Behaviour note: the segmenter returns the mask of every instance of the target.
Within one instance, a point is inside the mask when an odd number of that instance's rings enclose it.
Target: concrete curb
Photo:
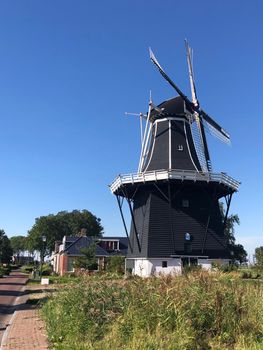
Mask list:
[[[11,326],[16,316],[17,311],[15,311],[11,318],[7,327],[5,331],[4,332],[1,343],[0,350],[4,350],[5,345],[6,346],[8,338],[8,335],[11,328]]]

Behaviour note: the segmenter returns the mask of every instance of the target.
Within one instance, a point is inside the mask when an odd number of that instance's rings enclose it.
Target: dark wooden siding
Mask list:
[[[157,128],[155,137],[152,145],[153,149],[150,149],[149,154],[149,158],[146,163],[146,170],[148,171],[162,169],[168,169],[169,167],[169,123],[168,121],[164,121],[162,122],[156,122],[155,126],[153,127]]]
[[[184,128],[185,122],[184,120],[180,121],[176,120],[177,121],[173,120],[171,122],[171,146],[172,164],[171,168],[174,169],[192,170],[196,170],[196,169],[191,159],[187,144],[185,130]],[[182,151],[178,150],[178,146],[182,146],[183,150]]]
[[[137,231],[139,236],[139,240],[141,248],[141,252],[139,252],[139,247],[137,243],[135,229],[132,221],[131,223],[130,236],[131,244],[133,248],[133,254],[129,248],[128,256],[132,255],[135,256],[140,256],[144,257],[148,255],[148,251],[149,221],[151,196],[151,192],[147,191],[140,191],[138,192],[134,201],[133,212],[134,217]]]
[[[170,207],[168,200],[154,187],[148,188],[146,192],[141,191],[134,199],[134,213],[137,229],[140,235],[142,250],[140,254],[138,250],[134,234],[134,229],[132,224],[131,231],[131,240],[134,247],[133,253],[128,256],[155,257],[168,257],[172,255],[190,255],[186,250],[186,245],[185,234],[189,233],[191,237],[190,245],[191,249],[191,255],[208,256],[212,258],[223,258],[228,257],[228,251],[226,247],[226,239],[223,233],[223,229],[222,218],[217,198],[214,189],[200,187],[192,185],[186,186],[171,185],[171,192],[172,202]],[[160,190],[166,195],[168,194],[168,183],[160,186]],[[183,207],[183,200],[189,200],[189,207]],[[209,216],[210,218],[207,233],[206,228]]]
[[[171,120],[171,131],[169,132],[169,120],[165,120],[156,122],[153,127],[153,135],[151,144],[149,150],[149,152],[144,171],[167,169],[201,170],[201,167],[198,160],[195,149],[189,124],[185,120],[182,116],[181,120]],[[169,162],[169,154],[171,154],[171,165]],[[170,134],[171,132],[171,141],[169,144]],[[182,150],[177,149],[181,146]],[[156,136],[155,133],[155,127],[156,131]]]

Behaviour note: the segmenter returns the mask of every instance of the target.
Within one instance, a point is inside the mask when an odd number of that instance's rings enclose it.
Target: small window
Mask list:
[[[162,268],[167,268],[167,261],[162,261]]]
[[[182,207],[188,208],[189,206],[189,200],[187,199],[183,199],[182,202]]]
[[[186,241],[190,241],[191,239],[191,235],[189,233],[185,233],[185,239]]]
[[[183,151],[183,145],[177,145],[177,150],[179,151]]]

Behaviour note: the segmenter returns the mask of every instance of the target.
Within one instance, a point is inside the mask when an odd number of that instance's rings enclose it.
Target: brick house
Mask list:
[[[62,241],[55,241],[55,249],[52,255],[53,265],[53,271],[58,274],[62,276],[66,273],[74,273],[74,263],[75,259],[79,257],[84,256],[81,252],[82,249],[90,246],[94,241],[94,237],[90,237],[85,235],[79,236],[64,236]],[[105,262],[107,258],[114,255],[125,256],[127,255],[128,247],[128,241],[126,237],[104,237],[102,238],[96,238],[96,245],[95,256],[97,260],[98,268],[99,270],[103,270],[105,266]]]

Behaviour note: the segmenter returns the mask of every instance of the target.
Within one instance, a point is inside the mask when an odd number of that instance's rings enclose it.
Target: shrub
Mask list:
[[[43,264],[42,269],[42,276],[50,276],[52,273],[52,266],[49,264]]]
[[[5,274],[2,266],[0,266],[0,278],[3,278],[4,274]]]
[[[119,256],[110,256],[107,260],[106,266],[106,270],[109,272],[117,273],[122,274],[124,274],[125,266],[125,257]]]
[[[246,271],[242,271],[241,274],[241,278],[246,279],[257,279],[261,277],[261,274],[255,271],[255,272],[252,270],[244,270]]]
[[[7,264],[2,264],[4,265],[0,265],[0,275],[1,275],[0,277],[3,277],[5,275],[9,275],[9,274],[11,271],[11,267]]]
[[[21,271],[25,273],[31,273],[33,271],[34,267],[34,265],[24,265],[21,267]]]
[[[5,266],[3,267],[2,268],[2,269],[4,273],[4,275],[9,275],[11,271],[11,270],[10,266]]]
[[[96,246],[96,241],[89,246],[85,248],[82,248],[80,251],[82,254],[83,255],[75,259],[74,266],[77,268],[84,269],[90,271],[97,270],[98,268],[97,260],[95,256]]]

